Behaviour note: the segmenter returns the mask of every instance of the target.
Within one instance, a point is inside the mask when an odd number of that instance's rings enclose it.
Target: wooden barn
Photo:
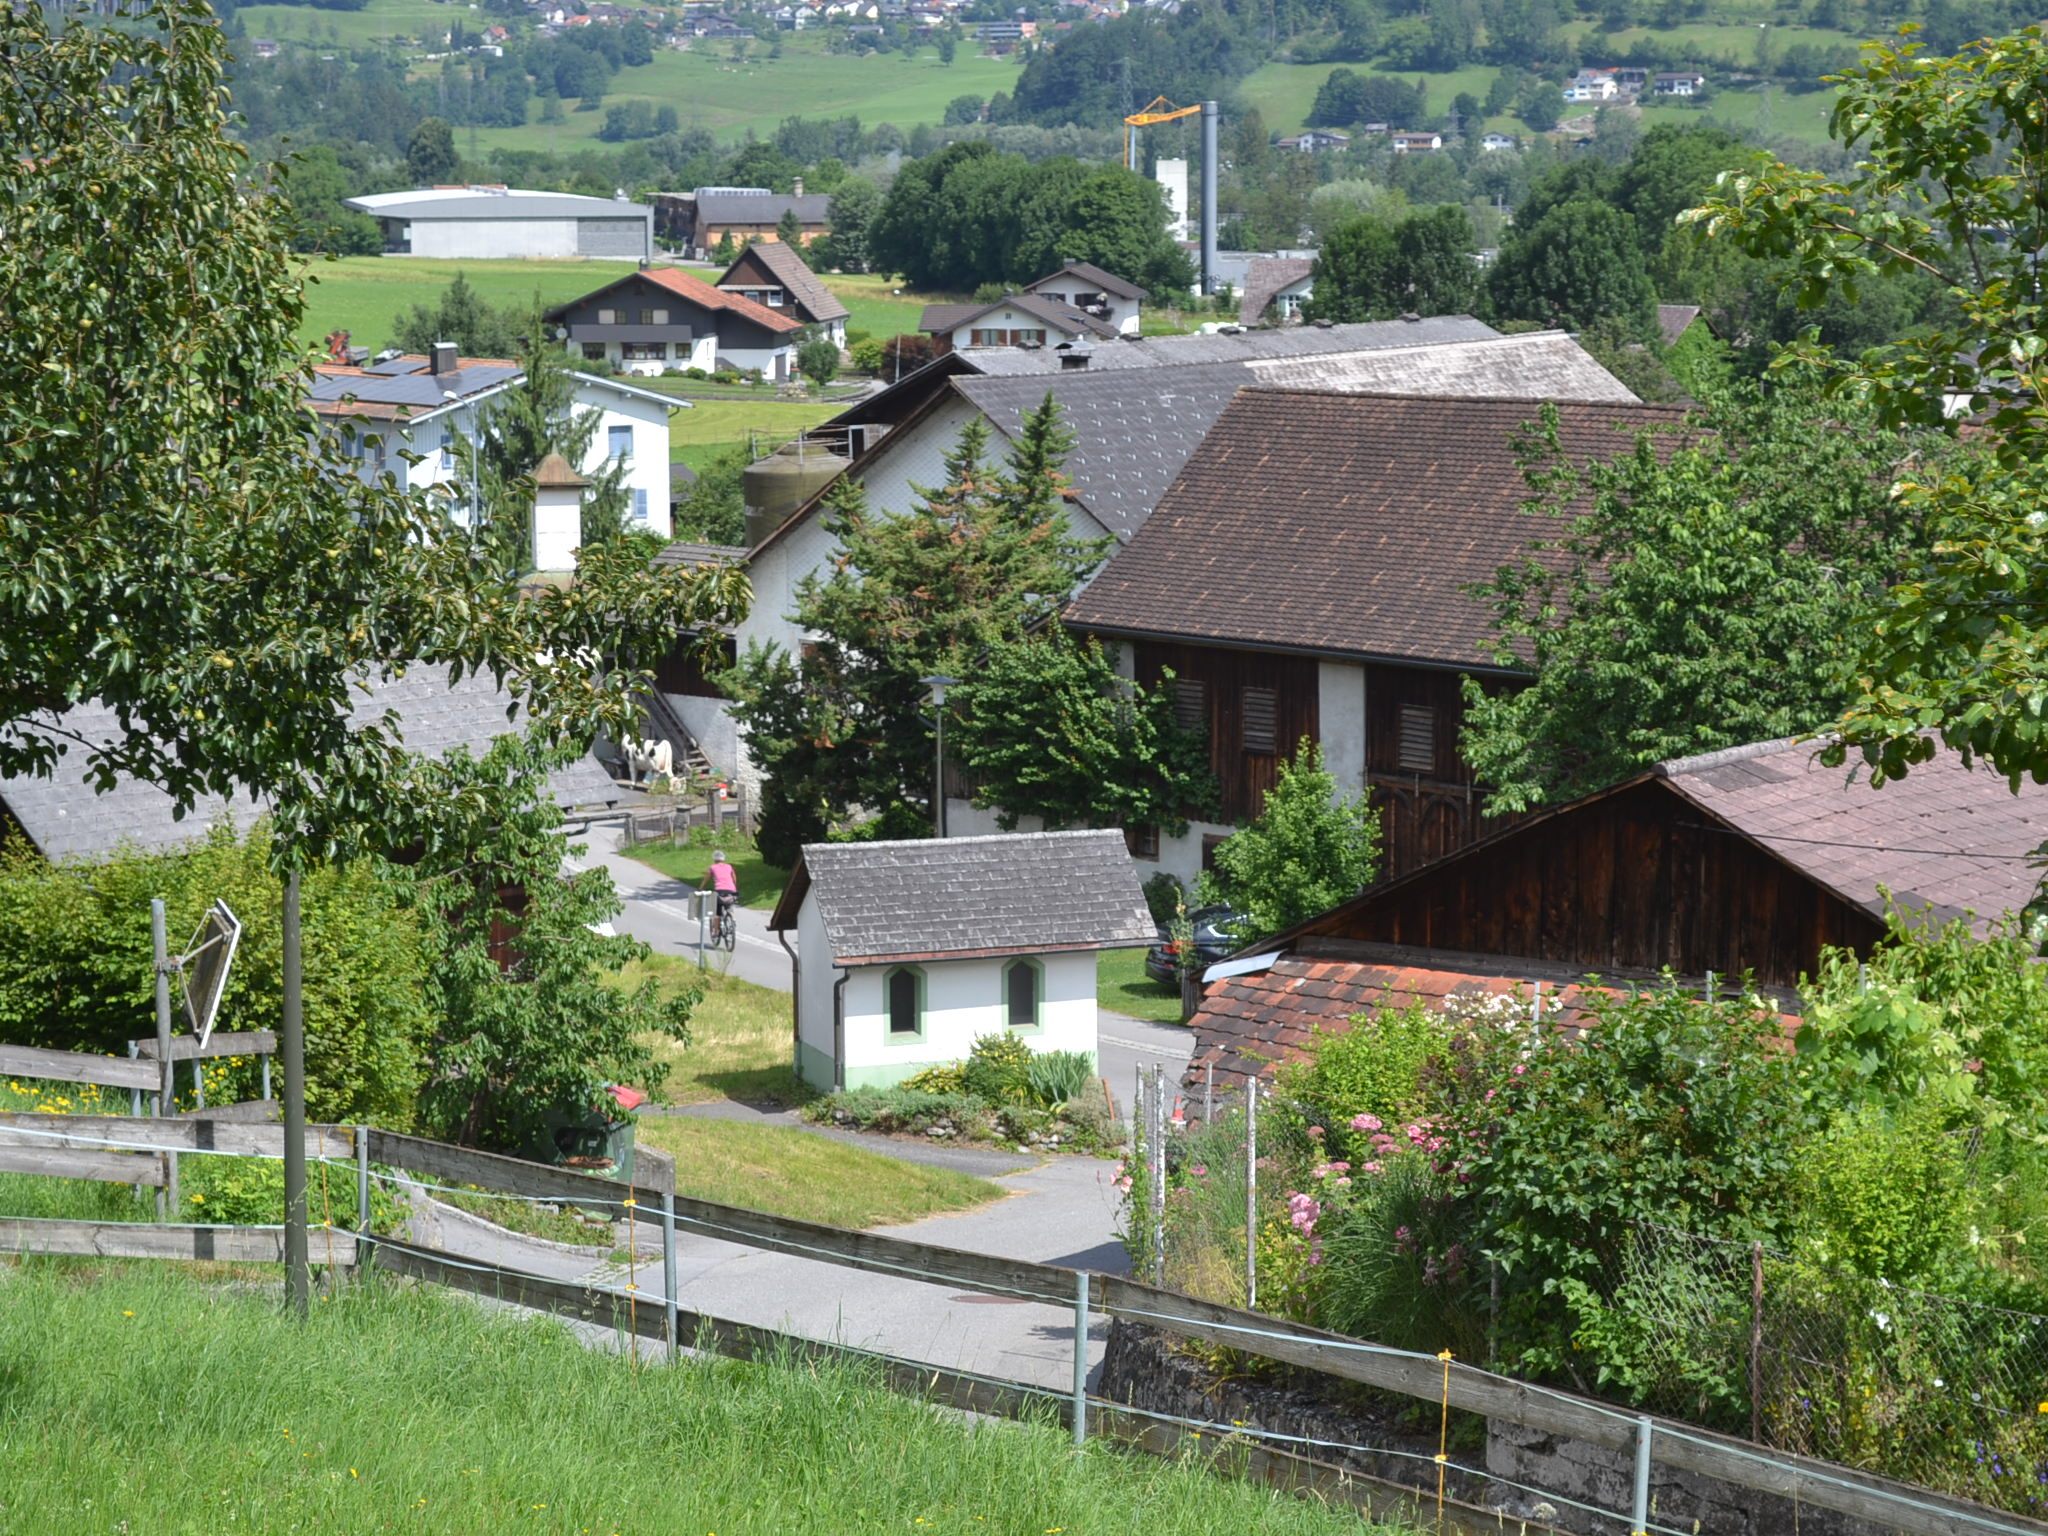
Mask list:
[[[1798,1008],[1796,988],[1830,946],[1866,953],[1884,933],[1887,902],[1935,923],[1966,917],[1979,932],[2034,901],[2041,870],[2035,851],[2048,841],[2048,788],[2027,784],[2015,795],[2002,777],[1945,753],[1878,790],[1860,772],[1821,765],[1816,742],[1773,741],[1660,764],[1608,790],[1532,815],[1462,851],[1381,884],[1213,971],[1193,1023],[1198,1038],[1187,1081],[1233,1088],[1305,1044],[1316,1027],[1344,1029],[1360,1012],[1463,993],[1545,990],[1567,1010],[1590,974],[1609,982],[1653,978],[1668,970],[1693,986],[1747,975],[1789,1011]]]

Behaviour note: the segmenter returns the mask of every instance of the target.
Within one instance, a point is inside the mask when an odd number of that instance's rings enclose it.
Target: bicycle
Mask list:
[[[714,902],[708,933],[709,947],[731,951],[736,947],[737,927],[731,904],[721,900]]]

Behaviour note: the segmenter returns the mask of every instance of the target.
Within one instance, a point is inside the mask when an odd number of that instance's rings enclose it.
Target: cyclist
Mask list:
[[[735,870],[726,860],[722,851],[715,851],[707,873],[708,888],[716,892],[718,928],[713,929],[715,933],[729,934],[734,932],[733,908],[737,899],[737,883]]]

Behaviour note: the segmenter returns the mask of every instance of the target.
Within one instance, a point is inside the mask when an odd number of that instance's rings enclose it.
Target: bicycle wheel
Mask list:
[[[727,951],[732,951],[736,944],[736,918],[734,913],[729,909],[721,914],[721,935],[723,946]]]

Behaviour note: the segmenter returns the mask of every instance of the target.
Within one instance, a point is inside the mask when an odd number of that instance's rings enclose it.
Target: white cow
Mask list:
[[[646,778],[671,779],[673,772],[673,746],[667,739],[647,739],[640,741],[627,743],[625,750],[631,782],[637,786]]]

